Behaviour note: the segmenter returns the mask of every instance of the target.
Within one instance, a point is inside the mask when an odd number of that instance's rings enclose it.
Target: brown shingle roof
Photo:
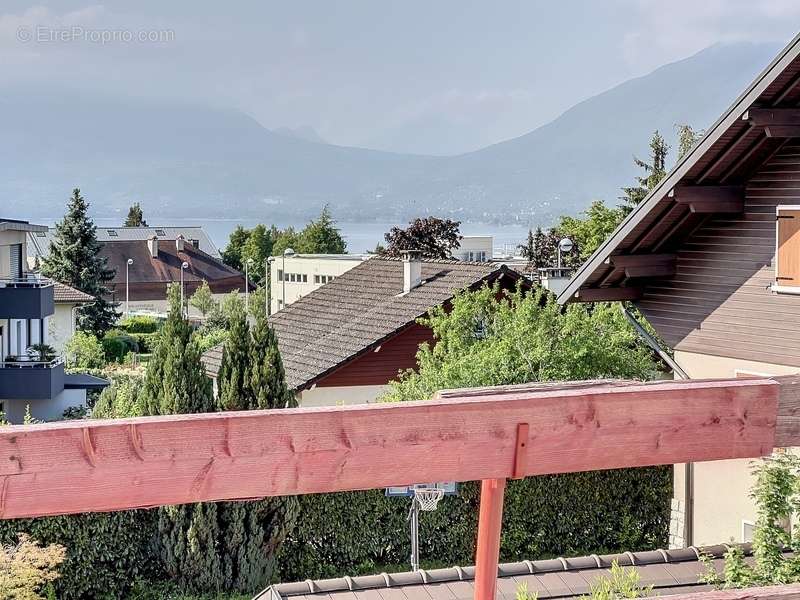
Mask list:
[[[712,589],[700,580],[707,571],[706,566],[698,559],[701,554],[709,556],[716,571],[721,572],[727,546],[721,545],[698,549],[662,550],[617,554],[499,564],[497,594],[499,600],[513,600],[520,584],[526,584],[529,591],[537,593],[539,598],[572,598],[588,594],[590,585],[600,577],[608,576],[612,562],[617,561],[620,566],[637,568],[641,585],[645,587],[652,585],[655,596]],[[390,597],[394,600],[444,599],[453,600],[472,600],[475,567],[470,566],[400,573],[372,575],[271,585],[253,600],[283,600],[305,598],[309,600],[334,600],[345,596],[351,600],[372,600]],[[751,555],[750,545],[741,545],[746,557]]]
[[[54,284],[54,301],[57,303],[90,303],[94,301],[94,298],[90,295],[65,284],[55,281]]]
[[[516,280],[522,276],[506,267],[495,264],[447,260],[425,260],[422,265],[422,284],[403,296],[403,265],[400,259],[373,258],[364,262],[270,317],[276,332],[289,386],[293,389],[302,389],[337,367],[363,353],[412,324],[432,308],[447,302],[456,291],[490,281],[504,275]],[[223,348],[219,346],[204,354],[204,363],[209,376],[217,376]]]
[[[180,268],[183,261],[190,265],[183,275],[186,283],[206,281],[213,287],[214,282],[241,278],[243,284],[243,277],[240,272],[226,265],[219,260],[193,246],[187,241],[182,252],[177,251],[176,240],[158,239],[158,258],[152,258],[146,240],[130,240],[108,241],[102,244],[100,255],[106,258],[108,268],[117,270],[111,284],[125,286],[126,262],[129,258],[134,260],[129,269],[130,286],[142,283],[167,283],[180,281]]]

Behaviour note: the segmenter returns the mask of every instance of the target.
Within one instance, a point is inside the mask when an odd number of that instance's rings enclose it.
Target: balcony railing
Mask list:
[[[0,278],[0,319],[42,319],[54,313],[54,285],[52,280],[31,274],[22,278]]]
[[[64,360],[60,357],[45,361],[27,355],[25,356],[6,356],[4,360],[0,361],[0,399],[39,400],[46,400],[54,398],[64,390]]]
[[[4,360],[0,361],[0,368],[15,368],[38,369],[52,369],[65,363],[63,357],[57,357],[51,360],[40,360],[29,355],[7,355]]]

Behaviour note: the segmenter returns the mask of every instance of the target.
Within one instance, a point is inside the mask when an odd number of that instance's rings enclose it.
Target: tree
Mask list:
[[[147,223],[144,218],[143,211],[138,201],[129,208],[128,214],[124,223],[124,227],[148,227]]]
[[[650,150],[649,162],[634,157],[634,164],[642,169],[643,173],[635,178],[637,183],[633,186],[623,188],[624,195],[620,198],[624,201],[619,207],[627,214],[645,198],[649,192],[653,190],[666,174],[666,160],[669,150],[669,146],[659,132],[655,131],[649,144]]]
[[[280,234],[276,227],[267,228],[264,224],[259,224],[250,231],[248,238],[242,249],[242,271],[244,268],[244,263],[249,261],[248,276],[249,280],[259,286],[265,280],[266,261],[272,255],[275,238]]]
[[[677,126],[678,136],[678,161],[682,160],[702,137],[704,133],[702,130],[696,131],[688,124],[682,124]]]
[[[288,389],[285,379],[285,372],[279,350],[277,336],[263,313],[257,320],[253,333],[249,364],[251,368],[248,379],[251,396],[253,400],[253,408],[264,409],[291,407],[297,406],[295,395]]]
[[[234,269],[241,270],[243,266],[242,257],[242,253],[244,246],[249,238],[250,231],[238,224],[230,235],[228,244],[222,252],[222,258],[223,262]]]
[[[346,243],[330,213],[327,204],[323,209],[319,218],[308,223],[299,235],[296,251],[309,254],[342,254],[346,252]]]
[[[64,547],[57,545],[42,547],[26,534],[20,534],[18,544],[7,546],[0,545],[0,597],[5,599],[24,600],[38,600],[56,596],[51,584],[59,577],[58,568],[64,561],[66,557],[66,551]]]
[[[526,243],[518,246],[522,256],[528,260],[530,270],[535,271],[541,268],[552,267],[556,265],[556,257],[558,248],[559,238],[556,232],[553,230],[542,231],[541,227],[537,227],[536,231],[529,230]]]
[[[432,328],[436,342],[434,346],[423,344],[417,354],[418,371],[405,371],[396,382],[391,382],[383,399],[393,401],[426,399],[439,389],[513,384],[537,381],[579,380],[599,378],[623,378],[652,379],[659,371],[649,348],[644,344],[616,306],[609,304],[599,304],[589,307],[582,304],[570,304],[563,310],[550,294],[542,290],[533,293],[515,292],[502,299],[498,299],[499,288],[486,286],[476,291],[458,293],[454,298],[450,312],[438,306],[421,323]]]
[[[421,250],[423,258],[442,259],[450,258],[452,250],[459,247],[461,236],[459,232],[460,222],[432,217],[413,219],[407,228],[393,227],[384,237],[386,242],[385,255],[392,257],[401,256],[403,250]]]
[[[250,367],[250,332],[244,307],[237,296],[237,303],[231,312],[229,333],[224,343],[221,363],[218,376],[218,405],[221,410],[246,410],[254,407],[248,380]]]
[[[101,246],[96,237],[96,228],[88,214],[88,204],[80,194],[80,190],[76,187],[69,202],[64,219],[56,225],[56,232],[50,247],[49,255],[42,262],[42,273],[46,276],[80,290],[94,297],[93,302],[80,308],[78,312],[78,322],[79,328],[100,337],[115,324],[120,315],[116,310],[117,305],[108,301],[105,296],[109,294],[106,284],[114,278],[115,271],[107,268],[107,260],[99,255]]]
[[[189,304],[198,310],[204,317],[212,311],[216,303],[209,285],[207,281],[203,280],[200,286],[196,290],[189,300]]]
[[[578,217],[562,216],[554,229],[560,237],[566,237],[572,240],[574,244],[573,249],[566,258],[565,266],[576,267],[589,257],[619,225],[627,213],[622,207],[610,208],[601,201],[595,201]]]

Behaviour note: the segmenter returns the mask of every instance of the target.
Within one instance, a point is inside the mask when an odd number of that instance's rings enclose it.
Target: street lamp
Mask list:
[[[129,267],[134,263],[133,259],[128,258],[126,262],[126,316],[130,316],[129,299]]]
[[[265,277],[264,281],[265,293],[265,315],[269,316],[271,313],[271,265],[274,260],[274,257],[268,257],[265,262]]]
[[[245,262],[245,301],[246,313],[249,314],[249,286],[248,267],[251,263],[253,259],[247,259]]]
[[[180,276],[180,297],[181,315],[185,317],[184,302],[184,272],[189,266],[188,262],[184,261],[181,265]]]
[[[562,265],[562,253],[567,253],[571,251],[573,247],[573,242],[568,238],[564,238],[559,241],[558,248],[558,268],[561,269]]]
[[[283,253],[282,258],[282,308],[286,308],[286,301],[285,286],[286,278],[285,261],[286,257],[291,257],[295,255],[295,251],[291,248],[286,248]]]

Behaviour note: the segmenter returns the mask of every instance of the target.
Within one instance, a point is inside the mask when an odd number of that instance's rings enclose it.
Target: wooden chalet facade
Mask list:
[[[558,301],[632,301],[674,353],[675,362],[689,379],[786,375],[800,372],[800,99],[800,36],[788,45],[696,145],[579,270]],[[685,544],[751,540],[756,509],[748,493],[753,483],[748,460],[675,466],[675,521],[686,525],[674,534]]]

